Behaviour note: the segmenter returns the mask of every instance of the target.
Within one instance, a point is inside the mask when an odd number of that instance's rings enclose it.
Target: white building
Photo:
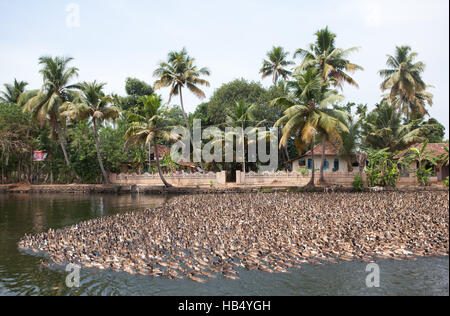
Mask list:
[[[339,149],[334,145],[330,143],[327,143],[325,150],[326,161],[324,170],[327,172],[348,172],[348,165],[347,161],[339,157]],[[308,151],[305,155],[300,158],[291,161],[292,165],[292,171],[297,171],[302,168],[310,170],[312,169],[311,151]],[[323,148],[322,143],[314,147],[314,153],[315,157],[314,162],[315,169],[320,169],[322,161],[322,154]]]

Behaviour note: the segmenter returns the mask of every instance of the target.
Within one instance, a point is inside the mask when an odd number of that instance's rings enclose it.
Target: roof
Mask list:
[[[181,166],[186,167],[196,168],[198,167],[196,163],[192,162],[185,162],[182,160],[181,160],[176,163],[177,164]]]
[[[158,152],[158,153],[160,157],[164,157],[165,155],[169,155],[171,151],[170,148],[164,145],[161,145],[157,144]],[[155,148],[153,147],[155,146],[151,146],[151,148],[150,153],[154,153]]]
[[[328,156],[338,156],[339,154],[339,148],[335,145],[329,142],[327,142],[325,150],[325,155]],[[306,157],[311,156],[311,150],[308,151],[308,152],[301,156],[288,160],[287,163],[291,163]],[[323,148],[322,144],[319,144],[314,147],[314,154],[317,156],[321,156]]]
[[[329,142],[328,141],[325,147],[325,155],[328,156],[334,156],[338,155],[339,151],[339,148],[335,145]],[[322,155],[323,149],[323,148],[322,144],[319,144],[314,147],[314,155]],[[311,154],[311,150],[304,155],[305,156],[310,156]]]
[[[449,144],[447,143],[429,143],[426,148],[427,151],[434,151],[434,152],[430,154],[436,157],[438,157],[444,154],[446,154],[446,152],[444,148],[445,147],[449,148]],[[406,155],[410,150],[411,148],[415,148],[420,149],[424,146],[424,143],[416,143],[403,151],[394,157],[394,159],[399,159]]]

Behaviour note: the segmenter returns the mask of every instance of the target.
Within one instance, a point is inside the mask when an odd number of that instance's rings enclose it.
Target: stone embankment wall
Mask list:
[[[311,178],[311,174],[304,174],[296,172],[283,172],[271,173],[267,172],[263,173],[255,173],[251,172],[245,174],[240,171],[237,171],[236,176],[237,181],[235,182],[238,184],[265,186],[292,185],[303,186],[308,184]],[[325,172],[326,183],[336,185],[351,185],[357,172]],[[315,182],[318,183],[320,178],[320,173],[317,171]]]
[[[210,186],[222,186],[226,185],[226,171],[217,173],[213,173],[199,174],[201,173],[189,174],[185,173],[179,174],[166,174],[164,177],[168,183],[174,186],[183,187]],[[164,185],[159,175],[160,174],[150,174],[146,173],[142,175],[132,174],[110,174],[110,183],[124,185]]]
[[[311,177],[311,173],[305,174],[297,172],[256,173],[252,172],[248,173],[244,173],[240,171],[236,171],[236,186],[267,186],[271,187],[282,186],[304,186],[308,184]],[[167,182],[177,187],[195,187],[199,186],[203,187],[207,186],[220,187],[227,185],[225,171],[218,173],[212,173],[202,174],[198,173],[192,174],[170,174],[164,175]],[[163,184],[158,174],[146,174],[141,175],[133,174],[111,174],[110,179],[112,184],[122,185],[153,186],[161,186]],[[351,186],[358,171],[352,172],[325,172],[325,180],[328,185],[345,186]],[[417,186],[418,184],[415,177],[401,177],[398,182],[399,187]],[[437,177],[430,178],[430,185],[439,183]],[[316,172],[316,184],[319,184],[320,172]],[[366,182],[366,176],[364,173],[363,178]]]

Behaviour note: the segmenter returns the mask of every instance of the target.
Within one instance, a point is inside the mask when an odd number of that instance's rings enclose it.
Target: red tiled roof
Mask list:
[[[160,158],[165,156],[166,155],[170,154],[171,151],[170,148],[164,145],[161,145],[157,144],[158,148],[158,153],[160,157]],[[151,146],[151,148],[150,153],[154,153],[155,148],[153,147],[155,146]]]
[[[325,147],[325,155],[330,156],[334,156],[338,155],[339,151],[339,148],[335,145],[329,142],[328,142]],[[314,155],[322,155],[323,149],[323,148],[322,144],[319,144],[314,147]],[[311,154],[311,150],[304,155],[306,156],[310,156]]]
[[[197,164],[193,162],[185,162],[182,160],[181,160],[178,162],[176,163],[181,166],[186,167],[196,168],[197,166]]]
[[[426,148],[427,151],[433,151],[435,152],[431,153],[433,156],[437,157],[442,155],[446,153],[446,152],[443,147],[449,147],[449,143],[429,143]],[[406,155],[410,150],[411,148],[415,148],[420,149],[423,147],[424,143],[420,144],[421,143],[418,143],[411,146],[407,149],[403,151],[393,158],[395,159],[399,159]]]

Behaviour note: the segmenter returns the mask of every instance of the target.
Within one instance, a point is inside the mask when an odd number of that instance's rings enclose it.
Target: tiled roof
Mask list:
[[[170,154],[171,151],[170,148],[164,145],[159,145],[158,143],[158,153],[160,157],[164,157],[166,155]],[[153,153],[154,153],[154,146],[151,146],[151,148],[150,152]]]
[[[449,147],[449,143],[431,143],[427,145],[426,150],[429,151],[435,151],[431,154],[437,157],[442,155],[446,153],[446,152],[443,147]],[[407,149],[403,151],[393,158],[395,159],[399,159],[401,158],[409,152],[411,148],[415,148],[420,149],[422,148],[424,144],[422,144],[418,143],[411,146]]]
[[[339,148],[335,145],[331,143],[328,142],[325,147],[325,155],[330,156],[334,156],[338,155],[339,151]],[[323,148],[322,144],[319,144],[314,147],[314,155],[322,155]],[[304,155],[306,156],[310,156],[311,154],[311,150]]]

